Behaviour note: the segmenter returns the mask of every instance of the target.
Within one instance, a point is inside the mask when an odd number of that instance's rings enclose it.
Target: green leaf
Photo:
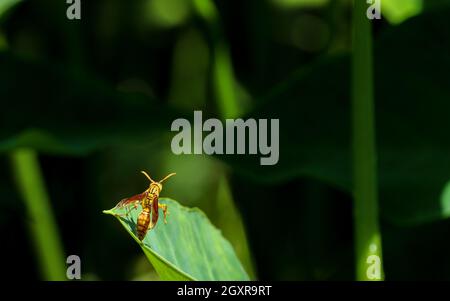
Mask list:
[[[27,60],[7,52],[0,52],[0,98],[6,104],[0,112],[0,152],[7,152],[21,147],[30,148],[44,153],[71,155],[83,155],[91,151],[114,145],[149,142],[170,129],[170,124],[177,116],[173,110],[153,98],[142,94],[120,92],[99,79],[67,66]]]
[[[204,213],[196,208],[191,209],[182,206],[174,200],[162,198],[159,203],[167,204],[169,213],[166,225],[162,220],[162,212],[160,212],[160,219],[155,228],[149,231],[142,242],[135,236],[136,221],[140,211],[134,209],[128,217],[117,217],[127,231],[140,246],[162,280],[250,280],[238,259],[230,243],[224,238],[219,230],[213,226]],[[122,210],[112,209],[103,212],[112,215],[125,212]]]

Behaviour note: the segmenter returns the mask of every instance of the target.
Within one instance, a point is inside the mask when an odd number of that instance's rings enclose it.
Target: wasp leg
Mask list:
[[[134,202],[132,206],[127,206],[126,208],[126,212],[123,214],[115,214],[115,216],[122,217],[128,217],[128,216],[131,212],[133,210],[137,209],[139,204],[139,201],[135,201],[137,202]]]
[[[167,224],[167,222],[166,218],[169,213],[167,210],[167,205],[165,204],[158,204],[158,207],[162,209],[163,210],[164,218],[164,223]]]

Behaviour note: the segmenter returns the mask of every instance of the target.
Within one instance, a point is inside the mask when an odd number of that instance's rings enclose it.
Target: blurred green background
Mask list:
[[[0,152],[0,211],[2,275],[11,279],[57,279],[66,270],[65,258],[72,253],[81,256],[83,280],[154,280],[158,277],[139,249],[118,224],[100,212],[114,206],[120,199],[142,192],[149,184],[138,172],[143,169],[158,179],[172,171],[178,175],[166,183],[162,195],[175,199],[185,206],[201,208],[231,243],[251,278],[269,280],[354,280],[355,274],[350,148],[350,58],[352,46],[352,0],[81,0],[81,20],[67,20],[65,0],[0,0]],[[450,91],[450,0],[383,0],[383,19],[373,21],[376,122],[380,216],[385,276],[389,280],[450,280],[450,137],[449,133]],[[274,166],[259,166],[259,156],[229,156],[173,155],[170,149],[170,122],[179,117],[192,118],[192,110],[202,110],[205,117],[280,118],[280,162]]]

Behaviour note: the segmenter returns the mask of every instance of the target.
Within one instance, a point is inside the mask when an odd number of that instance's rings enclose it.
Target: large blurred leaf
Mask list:
[[[443,199],[443,191],[450,178],[450,144],[447,119],[450,108],[449,72],[450,68],[450,20],[448,16],[450,11],[448,8],[439,12],[423,14],[387,31],[376,44],[376,88],[378,112],[378,130],[382,212],[385,217],[398,222],[411,224],[449,217],[449,212],[445,209],[450,201],[448,196]],[[435,38],[431,33],[437,34],[439,38]]]
[[[218,156],[232,165],[235,170],[254,180],[271,183],[276,182],[281,183],[297,177],[305,176],[318,179],[343,189],[349,189],[351,184],[349,162],[349,112],[348,85],[349,69],[347,57],[340,57],[329,60],[324,60],[296,73],[292,77],[275,88],[271,94],[263,100],[264,104],[257,110],[246,117],[251,118],[280,119],[279,137],[280,141],[280,159],[276,165],[268,166],[260,166],[260,156],[239,156],[235,155],[225,156]]]
[[[448,131],[448,113],[450,109],[450,79],[448,75],[450,68],[450,27],[449,10],[423,14],[407,21],[398,26],[388,28],[376,41],[375,73],[380,190],[381,213],[383,217],[399,224],[414,224],[449,217],[450,195],[442,193],[450,177],[450,141]],[[274,166],[260,166],[258,157],[227,157],[228,161],[242,174],[261,181],[279,182],[304,176],[321,180],[351,192],[350,162],[349,93],[349,61],[347,57],[339,57],[323,61],[300,71],[281,84],[266,98],[263,106],[248,117],[257,118],[280,118],[280,162]]]
[[[162,212],[160,212],[161,219],[157,224],[155,228],[149,231],[142,242],[135,236],[136,230],[136,221],[139,214],[138,210],[134,210],[127,218],[117,218],[127,231],[140,246],[162,280],[249,280],[230,243],[224,238],[219,230],[213,226],[204,213],[198,209],[185,208],[172,199],[160,199],[161,203],[167,204],[170,213],[167,225],[162,222]],[[108,214],[123,213],[123,209],[118,211],[103,211]]]
[[[0,151],[7,151],[19,147],[28,147],[49,153],[82,154],[97,148],[115,144],[147,142],[160,132],[168,130],[175,115],[163,104],[141,94],[120,92],[97,79],[70,68],[70,66],[58,66],[42,62],[36,62],[19,58],[9,53],[0,53],[0,96],[3,106],[0,112]]]

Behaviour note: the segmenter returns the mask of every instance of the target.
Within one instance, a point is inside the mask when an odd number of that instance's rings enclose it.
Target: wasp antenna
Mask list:
[[[158,182],[161,183],[166,180],[172,176],[176,175],[176,173],[172,173],[168,175]]]
[[[141,173],[145,175],[152,183],[156,182],[152,179],[151,178],[145,171],[141,171]]]

